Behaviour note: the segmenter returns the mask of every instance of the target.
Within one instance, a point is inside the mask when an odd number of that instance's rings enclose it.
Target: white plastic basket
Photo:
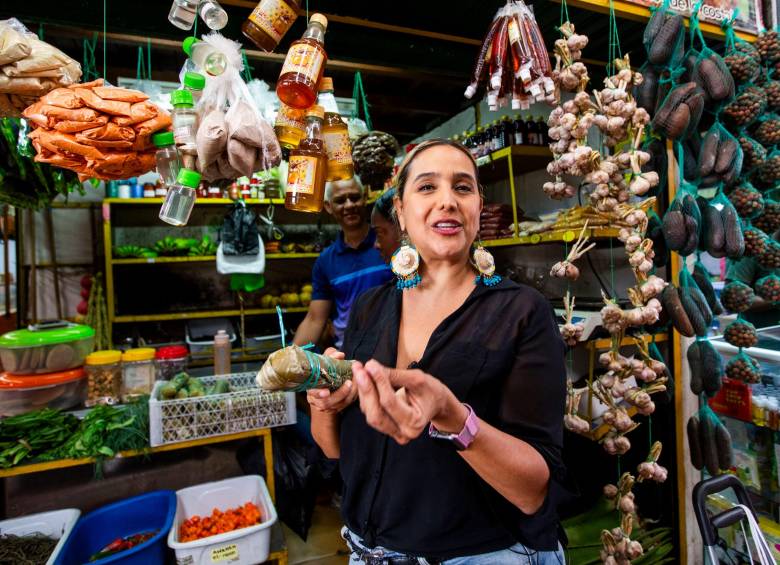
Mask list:
[[[80,516],[80,509],[65,509],[46,512],[0,521],[0,534],[10,534],[18,536],[23,536],[38,533],[49,537],[60,538],[48,560],[45,565],[53,565],[72,530]]]
[[[289,392],[264,392],[257,386],[254,372],[245,372],[217,377],[206,377],[199,379],[206,388],[219,380],[228,379],[232,391],[228,393],[181,399],[159,400],[159,389],[169,381],[157,381],[149,401],[150,443],[152,447],[214,436],[230,434],[259,429],[294,424],[296,419],[294,394]]]
[[[215,563],[224,562],[234,565],[252,565],[262,563],[267,560],[270,550],[271,526],[277,521],[277,514],[263,478],[258,475],[249,475],[198,485],[177,491],[177,507],[173,525],[168,535],[168,546],[175,551],[177,565],[211,565]],[[196,515],[203,517],[210,516],[214,508],[224,511],[241,506],[248,502],[254,502],[260,509],[263,520],[261,524],[189,542],[178,542],[178,535],[181,524],[187,519]]]

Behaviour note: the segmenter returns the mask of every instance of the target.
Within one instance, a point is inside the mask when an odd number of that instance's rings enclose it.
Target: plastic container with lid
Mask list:
[[[94,344],[95,331],[91,327],[62,321],[32,325],[26,329],[16,330],[0,336],[0,360],[5,371],[11,374],[27,374],[48,373],[67,370],[83,365],[84,358],[91,352]]]
[[[173,132],[163,132],[152,135],[152,140],[157,149],[155,156],[157,171],[161,178],[166,188],[174,184],[181,166],[181,160],[175,144]]]
[[[189,351],[187,347],[183,345],[172,345],[157,349],[155,356],[156,368],[156,380],[170,380],[179,373],[187,370]]]
[[[121,357],[122,365],[122,376],[121,397],[123,402],[131,402],[142,396],[151,394],[152,389],[155,381],[155,363],[154,365],[155,352],[155,348],[139,348],[137,349],[130,349],[124,352]]]
[[[195,36],[191,36],[183,41],[182,46],[183,50],[198,67],[213,76],[218,76],[225,72],[228,65],[226,55],[218,50],[210,43],[198,40]]]
[[[204,75],[193,71],[189,71],[184,74],[183,86],[185,90],[191,92],[195,106],[199,101],[206,83],[206,79]]]
[[[106,404],[111,405],[119,403],[121,396],[122,373],[121,362],[122,352],[114,350],[105,350],[92,353],[85,360],[85,369],[87,376],[87,396],[85,404],[89,407],[99,404]]]
[[[169,188],[159,214],[159,218],[167,223],[176,226],[182,226],[186,225],[188,221],[196,200],[196,190],[201,181],[201,177],[200,173],[183,167],[179,172],[176,183]]]
[[[197,115],[194,106],[194,99],[192,94],[189,90],[182,89],[171,92],[171,102],[174,108],[172,114],[173,128],[173,132],[175,143],[182,152],[189,153],[196,151],[195,139]]]
[[[85,371],[81,368],[41,375],[13,375],[6,373],[0,374],[0,417],[6,417],[44,408],[69,409],[82,403],[86,396]]]

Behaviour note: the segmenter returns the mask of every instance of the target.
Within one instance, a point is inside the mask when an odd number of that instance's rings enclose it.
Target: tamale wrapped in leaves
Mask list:
[[[276,351],[270,355],[259,371],[256,379],[259,387],[267,391],[293,390],[300,391],[316,388],[327,388],[334,390],[338,388],[347,380],[352,378],[352,361],[338,360],[306,350],[296,345],[292,345]]]

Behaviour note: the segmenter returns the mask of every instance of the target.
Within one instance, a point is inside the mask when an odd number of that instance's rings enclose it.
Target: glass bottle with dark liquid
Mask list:
[[[297,148],[290,151],[285,204],[286,209],[307,212],[320,212],[323,205],[325,182],[327,172],[328,160],[324,145],[322,134],[324,115],[324,109],[320,106],[314,105],[306,111],[306,137],[300,141]]]
[[[313,105],[316,101],[318,85],[322,77],[327,57],[324,47],[324,37],[327,26],[327,19],[322,14],[316,13],[311,16],[306,32],[301,39],[292,43],[287,54],[276,88],[277,95],[282,102],[288,106],[299,109],[306,109]]]

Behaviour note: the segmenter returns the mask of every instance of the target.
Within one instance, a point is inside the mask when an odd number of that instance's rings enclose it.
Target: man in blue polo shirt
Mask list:
[[[366,205],[363,189],[356,179],[327,183],[324,206],[342,229],[336,241],[322,252],[316,261],[313,269],[312,298],[307,315],[296,331],[293,343],[300,345],[319,342],[328,320],[332,318],[336,336],[335,347],[340,349],[352,306],[359,295],[367,289],[380,285],[392,278],[392,272],[374,245],[376,237],[367,220]]]

